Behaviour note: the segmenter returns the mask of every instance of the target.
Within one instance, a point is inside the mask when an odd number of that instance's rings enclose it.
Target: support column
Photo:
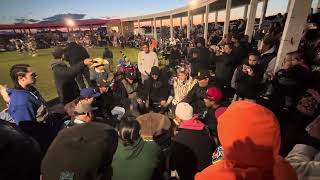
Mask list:
[[[250,3],[250,7],[248,17],[245,33],[245,34],[249,36],[249,40],[247,41],[251,42],[252,37],[254,29],[254,25],[255,21],[256,13],[258,2],[257,0],[251,0]]]
[[[232,0],[227,0],[226,3],[226,13],[224,25],[223,35],[228,34],[229,28],[230,18],[231,6]]]
[[[183,26],[182,23],[182,17],[180,17],[180,26],[181,30]]]
[[[206,13],[205,20],[204,29],[204,33],[205,45],[209,44],[207,43],[208,41],[208,26],[209,12],[209,4],[207,4],[205,10],[205,15]]]
[[[138,34],[140,34],[140,20],[138,20]]]
[[[153,20],[154,24],[153,23],[154,27],[154,33],[153,36],[154,34],[154,39],[158,40],[157,39],[157,28],[156,23],[156,19],[154,16]]]
[[[201,17],[201,25],[204,26],[204,15],[206,14],[202,14]]]
[[[194,23],[193,21],[194,17],[192,14],[190,17],[191,27],[193,27]]]
[[[247,20],[248,6],[249,5],[245,5],[244,8],[243,19],[246,20]]]
[[[120,21],[120,27],[122,36],[124,34],[123,29],[123,23],[124,22]]]
[[[190,39],[190,10],[188,10],[187,24],[187,38]]]
[[[154,34],[153,21],[153,20],[152,18],[150,23],[152,24],[150,24],[151,28],[151,34]]]
[[[292,0],[290,6],[287,18],[284,29],[279,48],[277,56],[276,65],[274,71],[276,72],[281,67],[284,58],[287,53],[290,52],[297,50],[300,40],[303,34],[304,27],[309,13],[311,8],[312,0]]]
[[[173,16],[171,13],[170,18],[170,37],[172,40],[173,36]]]
[[[286,8],[286,13],[288,13],[290,6],[290,5],[292,1],[293,0],[288,0],[287,9]]]
[[[215,24],[217,24],[218,20],[218,11],[216,11],[215,14]]]
[[[259,30],[261,27],[265,17],[268,4],[268,0],[263,0],[262,9],[262,11],[259,24]]]

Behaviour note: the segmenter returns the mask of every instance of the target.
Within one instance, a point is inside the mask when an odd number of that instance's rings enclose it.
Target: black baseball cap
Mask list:
[[[195,78],[195,79],[202,80],[210,77],[210,74],[208,70],[200,70],[196,73]]]

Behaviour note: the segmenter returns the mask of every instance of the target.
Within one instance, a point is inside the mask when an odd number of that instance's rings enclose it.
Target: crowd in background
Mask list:
[[[213,179],[278,179],[289,180],[320,179],[320,54],[319,23],[310,15],[298,49],[287,54],[280,69],[274,72],[279,45],[286,19],[285,15],[278,14],[271,24],[256,32],[252,41],[248,42],[249,37],[244,34],[245,21],[240,19],[230,31],[222,37],[219,31],[210,26],[210,38],[207,45],[201,34],[203,29],[201,25],[194,27],[190,40],[161,38],[158,43],[155,39],[140,35],[128,37],[140,50],[136,65],[124,53],[115,65],[112,51],[106,46],[100,58],[91,59],[79,36],[69,36],[66,45],[55,44],[52,54],[51,68],[59,98],[57,104],[51,105],[42,98],[41,93],[35,87],[37,75],[29,64],[16,64],[11,67],[9,74],[15,87],[0,86],[0,92],[8,107],[0,113],[1,158],[0,179],[72,179],[76,180],[101,179],[125,180],[172,179],[192,180]],[[127,41],[120,37],[112,45],[125,47]],[[163,64],[159,61],[162,55],[168,62]]]

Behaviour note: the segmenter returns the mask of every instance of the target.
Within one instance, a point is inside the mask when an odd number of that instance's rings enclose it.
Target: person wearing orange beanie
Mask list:
[[[195,180],[209,180],[213,179],[228,180],[298,180],[295,172],[288,162],[278,155],[281,142],[279,125],[276,117],[271,111],[260,105],[247,101],[239,101],[230,105],[226,111],[218,118],[218,135],[224,151],[222,160],[216,162],[202,171],[196,174]]]

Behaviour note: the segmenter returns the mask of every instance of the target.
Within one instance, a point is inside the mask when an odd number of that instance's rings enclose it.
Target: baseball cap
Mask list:
[[[159,67],[155,66],[154,65],[151,69],[150,75],[160,75],[160,71]]]
[[[94,59],[93,60],[93,64],[89,67],[94,68],[95,68],[99,66],[103,66],[107,64],[108,64],[110,63],[106,60],[101,58],[96,58]]]
[[[85,89],[81,89],[80,93],[80,97],[85,98],[91,98],[91,97],[95,98],[101,95],[99,94],[101,93],[95,92],[97,91],[93,88],[83,88]]]
[[[220,89],[215,87],[211,87],[207,89],[206,95],[205,99],[213,100],[214,101],[218,101],[222,99],[223,95]]]
[[[110,81],[109,81],[105,79],[99,79],[95,82],[97,82],[97,86],[102,87],[107,87],[111,84]]]
[[[79,102],[75,107],[75,114],[85,114],[91,112],[92,112],[92,111],[97,109],[96,107],[92,107],[91,103]]]
[[[184,120],[189,120],[193,118],[193,107],[187,103],[183,102],[182,102],[178,104],[175,111],[175,115],[180,118],[180,119],[186,121]]]
[[[195,79],[202,80],[210,77],[210,74],[208,70],[201,70],[197,72],[195,78]]]
[[[126,78],[133,80],[135,79],[135,76],[133,72],[126,72],[125,75]]]
[[[101,177],[113,175],[107,170],[111,170],[111,165],[114,154],[117,148],[118,138],[117,132],[110,126],[103,123],[92,122],[88,123],[82,124],[61,130],[50,146],[41,164],[41,172],[43,179],[47,180],[70,179],[77,180],[100,179]]]

